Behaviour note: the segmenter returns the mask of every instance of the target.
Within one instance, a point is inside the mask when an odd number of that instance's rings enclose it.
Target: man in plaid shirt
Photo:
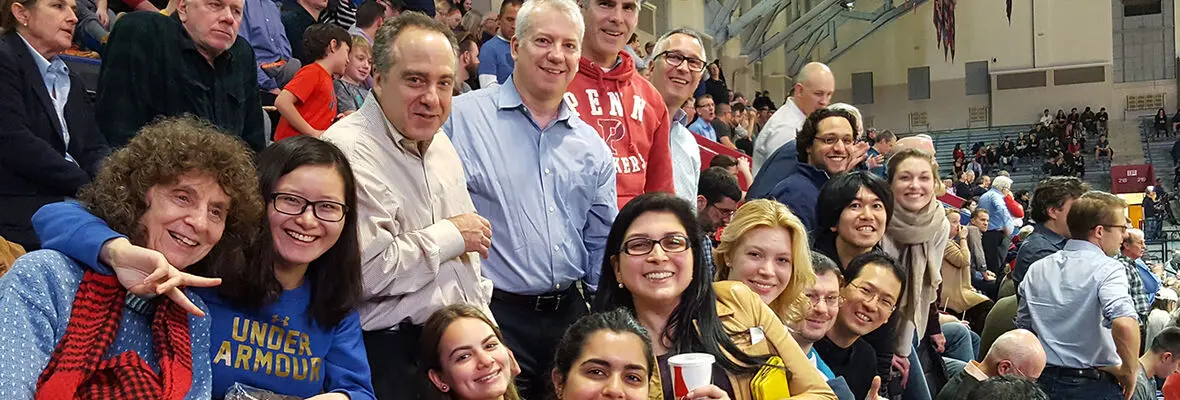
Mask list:
[[[1146,321],[1151,309],[1155,294],[1158,290],[1160,285],[1158,278],[1153,275],[1141,259],[1146,249],[1143,231],[1136,229],[1128,229],[1128,234],[1121,247],[1121,253],[1114,258],[1123,264],[1128,279],[1129,293],[1134,303],[1141,324]]]
[[[702,242],[703,256],[708,276],[712,277],[715,271],[712,253],[715,244],[713,239],[718,229],[727,225],[734,214],[742,197],[741,189],[735,177],[722,167],[711,167],[702,172],[698,183],[697,210],[698,221],[702,235]]]

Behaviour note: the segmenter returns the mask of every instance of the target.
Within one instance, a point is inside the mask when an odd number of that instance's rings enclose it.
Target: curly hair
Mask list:
[[[786,288],[775,300],[768,304],[785,325],[803,320],[811,302],[802,294],[805,289],[814,285],[816,277],[813,270],[807,231],[800,219],[784,205],[773,200],[757,199],[746,203],[739,208],[722,234],[719,245],[713,252],[714,263],[717,271],[716,280],[728,280],[732,267],[730,261],[737,256],[736,252],[739,245],[745,240],[748,233],[757,228],[764,227],[784,229],[791,236],[791,263],[793,267],[789,283]]]
[[[111,154],[92,183],[81,189],[78,198],[89,211],[106,222],[114,231],[127,233],[132,243],[143,245],[145,229],[139,222],[147,210],[146,195],[151,186],[175,184],[183,174],[196,171],[212,175],[231,200],[226,221],[226,228],[221,239],[211,252],[205,260],[233,256],[252,240],[258,230],[256,225],[262,214],[262,203],[251,152],[241,140],[223,133],[212,125],[187,114],[181,117],[161,118],[143,127],[127,146]]]

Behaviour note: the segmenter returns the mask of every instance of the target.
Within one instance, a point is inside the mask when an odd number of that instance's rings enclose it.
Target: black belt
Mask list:
[[[1046,365],[1043,371],[1042,375],[1046,374],[1064,377],[1078,377],[1096,380],[1101,380],[1108,379],[1115,380],[1114,376],[1106,372],[1096,368],[1085,368],[1081,369],[1061,367],[1050,365]]]
[[[571,284],[568,289],[560,291],[547,293],[538,295],[522,295],[494,289],[492,295],[493,299],[520,306],[526,307],[538,312],[554,312],[560,309],[570,301],[577,297],[577,290],[575,286]]]

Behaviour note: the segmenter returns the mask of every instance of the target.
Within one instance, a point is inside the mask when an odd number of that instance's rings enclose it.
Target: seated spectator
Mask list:
[[[1157,380],[1165,379],[1180,367],[1180,329],[1174,326],[1163,330],[1151,341],[1146,353],[1139,358],[1138,374],[1132,400],[1155,400],[1158,386]]]
[[[977,255],[971,252],[972,247],[968,240],[970,230],[962,227],[958,210],[947,209],[946,214],[950,227],[950,238],[943,256],[941,274],[943,278],[940,308],[951,312],[968,322],[975,333],[981,333],[987,315],[994,303],[986,296],[976,291],[972,284],[975,270],[972,262],[973,258],[982,258],[982,254]],[[976,209],[975,213],[983,213],[986,219],[986,210]]]
[[[696,121],[690,124],[688,128],[691,132],[713,141],[718,141],[717,133],[712,123],[716,116],[716,107],[712,95],[706,94],[696,98],[694,106],[698,117]]]
[[[257,79],[260,92],[267,93],[263,100],[263,105],[273,105],[274,99],[282,89],[296,74],[303,65],[299,59],[293,57],[292,48],[283,25],[277,3],[270,0],[245,0],[239,35],[247,41],[254,50],[257,67]]]
[[[1095,147],[1094,153],[1099,160],[1105,157],[1108,162],[1112,161],[1114,151],[1110,147],[1109,141],[1105,135],[1100,135]],[[1180,141],[1176,142],[1180,144]]]
[[[1176,291],[1167,287],[1163,287],[1156,293],[1152,308],[1144,324],[1144,343],[1151,343],[1158,334],[1168,327],[1176,326],[1176,318],[1174,314],[1178,297]]]
[[[696,213],[701,235],[703,257],[702,264],[710,278],[715,275],[714,260],[712,254],[714,243],[718,242],[717,232],[728,224],[735,213],[741,198],[741,191],[737,181],[732,175],[718,167],[711,167],[701,173],[698,182],[698,194],[696,198]]]
[[[360,108],[370,93],[366,83],[370,80],[371,64],[371,43],[364,37],[353,34],[349,51],[349,59],[343,74],[333,82],[336,99],[337,111],[343,115],[348,115]]]
[[[210,307],[214,398],[224,397],[235,382],[282,394],[308,397],[331,392],[347,393],[353,399],[373,399],[373,394],[361,339],[360,318],[354,310],[361,296],[359,250],[355,235],[356,217],[348,211],[356,209],[354,178],[347,160],[336,147],[310,137],[296,137],[268,147],[257,157],[261,195],[271,207],[261,234],[270,238],[252,242],[245,260],[196,272],[225,278],[226,282],[215,289],[195,289],[196,294]],[[46,238],[46,247],[60,251],[104,275],[123,275],[132,270],[148,276],[162,267],[141,264],[142,253],[154,253],[135,246],[76,204],[63,202],[43,207],[35,216],[36,229]],[[292,360],[313,362],[310,370],[294,364],[292,374],[284,376],[263,369],[256,371],[231,367],[245,357],[235,349],[252,348],[256,357],[265,357],[267,350],[261,345],[233,336],[238,322],[245,324],[269,321],[275,315],[285,316],[284,330],[305,334],[307,349]],[[294,237],[306,234],[314,239],[309,243]],[[308,207],[312,208],[311,218],[303,218]],[[271,262],[274,267],[257,269]],[[314,367],[321,361],[327,368]]]
[[[957,161],[967,158],[962,148],[962,143],[956,143],[952,152],[953,160]]]
[[[318,22],[330,2],[339,0],[296,0],[296,3],[283,9],[281,20],[291,47],[293,57],[299,59],[304,67],[313,63],[318,59],[309,56],[304,38],[305,31],[310,27]]]
[[[1100,130],[1099,133],[1104,133],[1108,131],[1108,124],[1109,116],[1106,110],[1103,106],[1096,115],[1097,124]]]
[[[69,70],[60,54],[70,48],[72,36],[69,32],[46,28],[72,24],[75,20],[72,10],[59,8],[50,0],[30,0],[21,2],[6,2],[12,6],[0,12],[0,76],[0,139],[0,159],[6,160],[0,167],[0,205],[0,236],[31,251],[39,248],[39,241],[29,222],[33,214],[42,205],[72,197],[97,174],[100,163],[109,152],[106,141],[97,127],[95,116],[81,79]],[[30,28],[29,21],[36,21]]]
[[[963,399],[988,378],[1000,376],[1011,376],[1035,380],[1039,377],[1045,366],[1046,354],[1038,339],[1032,332],[1022,329],[1005,332],[992,343],[982,362],[972,360],[962,372],[952,377],[939,393],[935,400],[952,400]]]
[[[106,393],[111,398],[133,398],[206,399],[211,397],[209,319],[189,315],[177,300],[185,297],[179,290],[157,298],[155,288],[129,293],[120,286],[120,279],[91,272],[74,259],[52,249],[25,254],[0,281],[0,320],[6,321],[0,339],[5,345],[0,355],[0,399],[73,398],[74,393]],[[145,127],[126,147],[110,155],[94,182],[78,195],[85,207],[117,230],[135,233],[131,243],[161,252],[163,261],[182,270],[191,266],[205,267],[238,257],[240,243],[251,239],[262,211],[250,152],[243,144],[192,118],[159,121]],[[201,316],[207,308],[197,298],[191,310]],[[142,273],[130,281],[143,283]]]
[[[428,378],[437,397],[461,400],[494,399],[519,400],[513,380],[519,371],[512,353],[506,346],[499,328],[476,307],[464,303],[445,307],[433,313],[424,325],[419,348],[422,374]]]
[[[555,350],[554,370],[550,373],[553,391],[557,399],[587,399],[598,398],[600,394],[609,393],[623,400],[643,400],[648,398],[652,376],[657,370],[649,333],[630,313],[622,309],[587,315],[581,318],[568,328]],[[708,388],[691,391],[687,398],[700,398],[716,391]]]
[[[715,384],[699,388],[715,394],[704,397],[720,398],[728,393],[730,398],[752,398],[754,392],[764,393],[773,398],[793,397],[835,399],[823,376],[811,364],[776,316],[753,291],[738,282],[719,282],[714,284],[700,264],[701,243],[691,232],[698,232],[694,215],[686,202],[666,193],[649,193],[638,196],[623,207],[608,236],[603,266],[604,272],[593,310],[602,311],[623,307],[633,311],[639,321],[652,321],[649,331],[657,358],[661,376],[670,377],[667,357],[687,352],[707,352],[715,357],[713,381],[730,387],[726,390]],[[763,386],[752,381],[772,355],[779,357],[790,374],[786,376],[788,390]],[[756,342],[745,340],[738,346],[729,332],[744,336],[753,327],[760,327],[766,340]],[[652,387],[649,396],[659,398],[672,391],[672,378],[661,379],[662,387]],[[664,283],[650,280],[653,268],[665,271],[670,275]],[[672,310],[670,317],[658,315],[656,310]]]
[[[1090,109],[1092,107],[1086,106],[1084,111],[1081,114],[1081,119],[1082,125],[1085,130],[1088,134],[1092,134],[1097,132],[1096,125],[1096,118],[1095,113]]]
[[[1050,399],[1037,383],[1029,379],[1007,376],[995,376],[987,379],[979,384],[965,399],[968,400],[1010,400],[1014,399],[1027,400],[1046,400]]]
[[[96,111],[98,126],[112,147],[123,146],[144,126],[158,117],[191,114],[210,122],[230,135],[240,137],[255,151],[261,151],[266,144],[263,132],[263,112],[260,104],[257,72],[258,68],[247,41],[238,35],[240,20],[226,9],[242,9],[242,0],[187,0],[175,15],[169,16],[153,13],[132,13],[123,16],[112,30],[103,59],[99,81]],[[181,22],[180,14],[187,16]]]
[[[1037,124],[1041,126],[1047,127],[1053,122],[1053,118],[1050,114],[1049,109],[1044,109],[1043,114],[1039,118]]]
[[[275,101],[276,107],[281,115],[274,137],[276,141],[302,134],[318,138],[332,123],[337,117],[337,106],[333,76],[343,74],[349,62],[349,45],[352,39],[344,29],[334,25],[324,24],[317,24],[308,28],[304,37],[306,54],[315,60],[300,70],[292,80],[283,90]]]
[[[814,346],[820,358],[824,360],[836,376],[845,378],[856,399],[874,398],[868,396],[881,383],[876,366],[880,356],[863,336],[884,326],[889,322],[897,304],[906,293],[905,289],[908,279],[905,269],[897,265],[892,258],[880,252],[871,252],[854,257],[844,269],[844,281],[840,293],[843,301],[833,327]]]

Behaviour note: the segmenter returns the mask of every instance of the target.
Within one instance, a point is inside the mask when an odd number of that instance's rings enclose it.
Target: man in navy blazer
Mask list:
[[[98,127],[83,82],[77,75],[70,73],[70,90],[62,113],[69,136],[68,147],[63,136],[62,120],[55,109],[34,52],[21,36],[18,29],[0,35],[0,236],[31,250],[39,248],[39,241],[31,225],[31,216],[42,205],[73,197],[82,186],[89,183],[110,150]]]

